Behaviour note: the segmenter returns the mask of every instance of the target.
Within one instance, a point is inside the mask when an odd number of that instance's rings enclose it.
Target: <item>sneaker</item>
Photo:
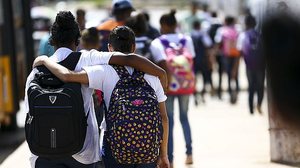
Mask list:
[[[258,113],[262,115],[263,113],[261,107],[262,106],[257,106],[257,109]]]
[[[193,159],[192,155],[187,155],[187,157],[185,163],[186,164],[193,164]]]

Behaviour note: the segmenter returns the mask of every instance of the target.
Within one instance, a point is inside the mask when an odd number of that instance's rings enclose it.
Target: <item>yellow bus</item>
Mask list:
[[[17,128],[16,118],[16,114],[19,110],[19,105],[20,101],[24,98],[24,91],[25,81],[28,74],[31,70],[31,64],[34,58],[34,54],[32,34],[32,27],[30,15],[30,0],[0,0],[0,135],[2,131],[11,131]]]

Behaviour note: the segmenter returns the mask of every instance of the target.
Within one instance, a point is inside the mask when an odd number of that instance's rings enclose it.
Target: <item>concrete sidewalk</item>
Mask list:
[[[190,109],[189,114],[192,130],[193,142],[194,164],[190,166],[186,166],[184,163],[185,159],[185,144],[178,114],[178,107],[175,108],[175,153],[174,164],[175,168],[292,168],[292,166],[288,166],[272,163],[269,160],[269,141],[268,122],[266,100],[263,107],[264,115],[255,114],[253,117],[248,113],[247,98],[247,92],[242,92],[239,97],[239,102],[235,105],[230,105],[225,93],[224,96],[224,100],[221,101],[216,98],[211,98],[207,95],[205,104],[201,103],[198,107],[194,106],[193,100],[190,101]],[[28,158],[31,156],[26,143],[24,143],[10,156],[4,161],[0,168],[14,168],[19,167],[26,168],[30,167]]]

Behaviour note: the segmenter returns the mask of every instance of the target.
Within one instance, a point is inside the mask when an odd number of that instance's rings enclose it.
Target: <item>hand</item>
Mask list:
[[[49,59],[49,57],[44,55],[43,56],[39,56],[34,60],[32,68],[33,67],[34,68],[41,65],[45,65],[44,64],[47,59]]]
[[[160,157],[157,164],[157,168],[170,168],[170,163],[167,156],[160,156]]]

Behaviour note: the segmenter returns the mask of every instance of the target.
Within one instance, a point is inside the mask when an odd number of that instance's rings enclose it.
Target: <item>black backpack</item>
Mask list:
[[[40,66],[36,68],[39,70],[34,79],[30,84],[27,92],[29,107],[29,111],[27,114],[25,126],[26,139],[32,153],[38,156],[50,158],[65,157],[78,153],[83,147],[86,135],[87,123],[87,117],[84,110],[83,101],[81,90],[81,84],[77,83],[63,83],[57,78],[44,66]],[[74,70],[79,60],[81,53],[79,52],[72,52],[66,59],[59,63],[69,69]]]

